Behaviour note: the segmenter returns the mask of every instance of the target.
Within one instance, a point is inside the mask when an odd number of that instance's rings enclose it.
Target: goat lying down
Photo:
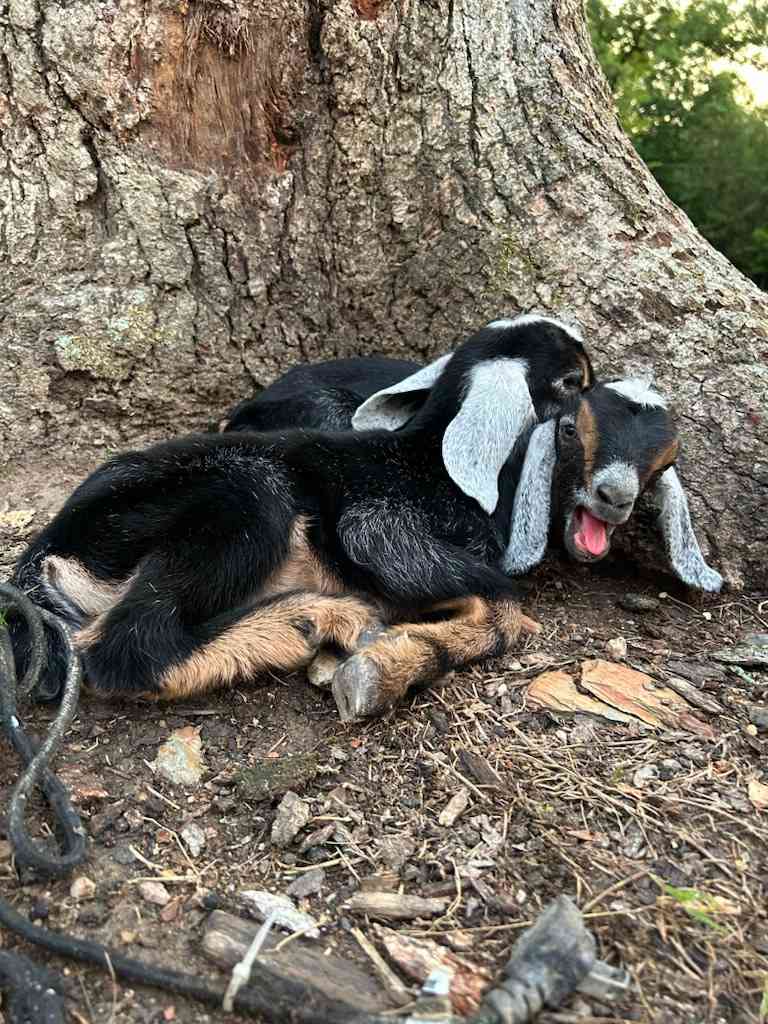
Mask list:
[[[543,556],[548,542],[562,542],[569,557],[591,564],[607,556],[615,527],[627,521],[642,490],[654,489],[661,513],[659,521],[672,571],[689,586],[707,591],[720,591],[723,578],[704,561],[690,521],[687,501],[673,465],[678,441],[672,437],[664,398],[639,380],[623,380],[600,386],[575,415],[563,415],[557,430],[552,425],[522,436],[499,480],[502,507],[509,505],[508,489],[518,489],[523,471],[528,482],[538,480],[539,487],[522,488],[501,565],[511,575],[529,571]],[[297,366],[254,398],[241,402],[220,424],[221,431],[267,430],[270,423],[281,429],[300,426],[305,420],[322,429],[400,429],[423,404],[449,357],[445,356],[425,367],[417,363],[380,357],[358,357]],[[580,438],[579,465],[567,483],[565,466],[574,460],[566,439]],[[547,493],[555,457],[560,459],[554,509]],[[534,442],[525,465],[521,460],[530,437]],[[624,401],[605,397],[603,389],[624,397]],[[660,475],[653,466],[662,466],[669,460],[669,468]],[[553,416],[559,411],[554,404],[546,413]],[[524,527],[523,510],[527,505],[528,521]],[[564,498],[570,486],[570,500]]]
[[[343,717],[372,714],[401,697],[411,684],[427,683],[451,669],[501,653],[515,644],[522,623],[515,584],[496,566],[505,550],[512,501],[499,502],[497,478],[517,440],[539,416],[577,394],[593,380],[581,339],[561,325],[522,322],[480,330],[455,352],[422,406],[402,430],[334,433],[301,430],[192,436],[116,457],[91,475],[20,558],[13,582],[72,626],[90,685],[103,693],[169,698],[185,696],[273,669],[289,670],[308,664],[321,646],[354,652],[362,635],[382,631],[366,649],[366,661],[350,658],[335,675],[333,691]],[[24,637],[14,639],[22,661]]]
[[[551,521],[576,548],[595,549],[609,542],[609,526],[596,527],[588,515],[612,526],[628,518],[637,492],[665,476],[677,453],[676,433],[659,399],[632,393],[630,385],[602,386],[580,395],[592,372],[579,340],[561,327],[515,323],[481,330],[446,361],[421,408],[397,431],[239,433],[195,436],[116,458],[91,475],[20,559],[14,581],[75,627],[89,682],[99,691],[166,698],[188,695],[271,669],[293,669],[308,664],[319,649],[333,644],[348,655],[334,675],[332,689],[343,719],[375,714],[404,695],[410,685],[425,685],[450,670],[503,653],[516,643],[522,619],[513,582],[497,565],[517,572],[541,558]],[[661,484],[668,535],[693,537],[681,489]],[[536,418],[560,406],[559,417],[535,427]]]

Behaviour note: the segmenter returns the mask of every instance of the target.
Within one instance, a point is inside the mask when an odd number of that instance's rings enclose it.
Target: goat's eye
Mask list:
[[[575,425],[571,422],[565,422],[561,424],[561,434],[565,437],[571,439],[576,437],[577,433]]]
[[[583,384],[582,374],[578,372],[574,372],[565,376],[562,380],[563,387],[570,391],[580,391]]]

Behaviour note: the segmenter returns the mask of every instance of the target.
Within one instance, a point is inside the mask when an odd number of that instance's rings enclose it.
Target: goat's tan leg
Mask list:
[[[362,631],[378,624],[376,610],[355,597],[321,595],[314,593],[291,593],[255,607],[215,638],[197,649],[183,661],[165,672],[157,692],[144,695],[159,700],[183,698],[270,670],[293,670],[307,665],[322,645],[333,644],[347,651],[355,650]]]
[[[531,631],[536,625],[522,615],[519,605],[510,599],[487,600],[479,597],[466,597],[434,606],[433,611],[453,613],[451,617],[441,621],[398,625],[387,629],[374,643],[357,652],[340,666],[334,676],[332,690],[343,721],[377,715],[404,696],[410,687],[432,683],[450,671],[493,657],[498,657],[512,648],[523,630]]]

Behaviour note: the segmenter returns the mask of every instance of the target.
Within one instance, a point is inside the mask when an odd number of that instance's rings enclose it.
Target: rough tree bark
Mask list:
[[[586,32],[581,0],[145,0],[3,0],[0,120],[3,159],[0,402],[1,459],[11,468],[85,452],[96,461],[108,449],[210,423],[231,403],[299,359],[378,351],[433,356],[486,318],[538,307],[580,320],[601,370],[620,371],[653,365],[659,385],[673,390],[685,425],[685,474],[701,533],[733,582],[764,582],[768,547],[766,424],[768,298],[711,249],[660,191],[621,131]]]

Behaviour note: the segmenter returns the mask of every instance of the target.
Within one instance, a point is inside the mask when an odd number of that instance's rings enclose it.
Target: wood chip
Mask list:
[[[360,890],[368,892],[395,892],[399,889],[400,883],[400,878],[398,873],[394,871],[382,871],[369,876],[362,878],[360,882]]]
[[[391,1000],[375,979],[348,960],[313,949],[300,939],[294,940],[282,951],[278,948],[282,940],[279,935],[268,934],[258,960],[272,971],[288,979],[297,980],[320,990],[328,997],[348,1004],[363,1012],[375,1013],[391,1008]],[[257,924],[218,910],[211,913],[207,922],[202,944],[203,950],[208,957],[221,966],[231,968],[243,958],[259,929]]]
[[[756,780],[751,780],[748,784],[748,795],[750,800],[756,809],[761,810],[768,809],[768,785],[762,783]]]
[[[450,990],[450,998],[453,1010],[458,1015],[463,1017],[475,1012],[492,981],[492,975],[486,968],[468,961],[448,950],[432,940],[405,935],[377,925],[374,932],[391,960],[407,975],[420,983],[424,982],[433,969],[443,965],[453,972]]]
[[[452,797],[441,812],[438,818],[439,824],[444,827],[451,827],[466,809],[469,803],[470,797],[469,791],[465,786]]]
[[[466,750],[459,750],[459,761],[465,774],[469,774],[480,786],[496,789],[502,789],[502,780],[485,758],[474,752]]]
[[[634,720],[632,716],[616,709],[579,691],[572,676],[563,671],[553,671],[544,673],[533,680],[526,691],[528,703],[534,707],[567,714],[580,713],[604,718],[611,721],[628,723]]]
[[[412,997],[407,988],[365,936],[360,929],[354,928],[351,933],[369,959],[375,972],[394,1005],[402,1006],[411,1001]]]
[[[686,699],[688,703],[712,714],[723,714],[725,710],[720,703],[691,683],[677,676],[669,676],[665,681],[667,686]]]
[[[422,917],[430,917],[445,912],[451,901],[447,898],[425,898],[417,896],[395,893],[359,891],[351,896],[344,906],[351,912],[357,913],[384,920],[410,920]]]
[[[682,729],[708,739],[714,739],[714,733],[710,726],[696,717],[687,702],[671,689],[657,685],[650,676],[622,665],[597,659],[582,662],[581,686],[595,697],[623,713],[633,715],[650,726]]]

